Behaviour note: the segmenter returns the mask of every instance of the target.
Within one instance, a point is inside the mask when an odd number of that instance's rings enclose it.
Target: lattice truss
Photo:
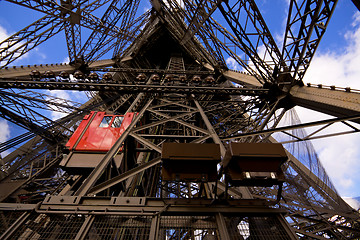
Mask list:
[[[309,140],[360,131],[360,98],[357,90],[322,86],[304,85],[302,80],[328,25],[337,1],[331,0],[291,0],[282,48],[275,43],[255,0],[226,1],[150,0],[151,8],[144,12],[140,0],[51,1],[39,0],[6,0],[12,3],[41,13],[42,17],[0,43],[0,116],[25,129],[25,133],[0,144],[0,153],[9,153],[0,160],[0,233],[3,239],[266,239],[356,239],[360,237],[359,213],[346,204],[336,191],[320,162]],[[279,203],[275,203],[279,187],[230,187],[220,175],[218,182],[166,181],[162,179],[162,146],[164,142],[191,143],[218,143],[223,158],[229,142],[248,142],[283,143],[289,159],[283,166],[286,178]],[[92,170],[87,172],[68,171],[58,165],[68,154],[64,146],[83,118],[89,111],[104,111],[115,114],[136,112],[136,117],[110,150]],[[64,32],[70,63],[10,66],[15,61],[44,42]],[[335,117],[327,120],[301,124],[292,108],[299,105]],[[48,90],[74,90],[87,92],[88,100],[85,104],[52,96]],[[340,132],[328,132],[328,126],[341,123],[346,129]],[[225,61],[230,58],[238,64],[240,71],[230,69]],[[53,111],[64,115],[55,121],[49,116]],[[312,131],[308,134],[304,129],[310,127]]]

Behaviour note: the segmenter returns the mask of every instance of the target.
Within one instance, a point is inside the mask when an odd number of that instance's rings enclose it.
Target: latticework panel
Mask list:
[[[211,216],[162,216],[160,220],[159,239],[164,240],[172,239],[170,240],[191,239],[197,240],[208,239],[214,240],[221,239],[219,234],[216,224],[215,218]]]
[[[19,218],[25,212],[19,211],[0,211],[0,236]]]
[[[252,217],[225,217],[225,220],[229,234],[231,239],[236,240],[242,240],[246,239],[257,240],[286,240],[291,239],[286,231],[279,221],[276,217],[258,216]]]
[[[112,239],[133,240],[131,239],[144,240],[149,239],[150,230],[151,224],[151,217],[137,216],[96,216],[92,225],[85,239],[100,239],[104,240],[108,239]]]
[[[50,239],[74,239],[79,231],[84,221],[84,216],[78,215],[54,215],[42,214],[33,213],[29,217],[15,232],[11,238],[12,239],[20,239],[18,240],[31,239],[43,240]]]

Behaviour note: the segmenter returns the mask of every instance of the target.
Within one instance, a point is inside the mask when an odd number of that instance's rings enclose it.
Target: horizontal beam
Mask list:
[[[38,212],[49,211],[48,213],[53,212],[64,213],[67,211],[79,214],[134,214],[139,213],[152,214],[161,212],[174,213],[182,213],[186,214],[193,213],[205,214],[221,212],[231,214],[231,213],[258,214],[264,214],[285,213],[285,210],[276,208],[270,208],[264,200],[235,199],[237,200],[228,199],[226,204],[214,202],[212,199],[175,199],[161,198],[133,197],[108,197],[98,198],[94,197],[60,196],[47,196],[43,202],[36,210]],[[12,207],[13,210],[16,204],[4,204],[4,208],[0,202],[0,210],[6,210],[6,207]]]
[[[136,73],[163,74],[171,74],[198,75],[212,75],[216,73],[213,71],[206,71],[186,70],[181,70],[161,69],[149,69],[129,68],[110,68],[94,67],[90,67],[86,69],[90,71],[105,72],[119,72],[132,73]]]
[[[46,72],[47,71],[53,71],[55,74],[64,71],[68,72],[72,72],[76,70],[74,66],[67,63],[57,63],[55,64],[43,64],[19,66],[7,67],[0,69],[0,78],[4,78],[25,77],[29,77],[31,72],[34,70],[36,70],[42,73]],[[112,66],[115,64],[114,60],[108,59],[106,60],[101,60],[91,63],[89,67],[94,68],[100,68]]]
[[[64,81],[60,82],[54,79],[52,81],[48,79],[43,81],[39,80],[35,81],[29,78],[27,79],[19,79],[15,80],[11,78],[0,78],[0,88],[38,89],[63,90],[92,91],[116,91],[119,93],[137,93],[141,92],[152,93],[168,93],[191,94],[225,95],[237,95],[256,96],[267,93],[268,89],[247,88],[223,87],[199,86],[158,85],[134,84],[121,84],[114,82],[74,82]]]
[[[136,134],[139,136],[148,139],[169,139],[173,138],[175,139],[179,139],[184,138],[182,139],[191,138],[197,138],[204,137],[204,135],[164,135],[158,134],[160,135],[150,134]]]
[[[262,87],[262,85],[254,76],[244,73],[238,71],[228,70],[229,71],[225,71],[223,74],[227,79],[235,83],[249,87]]]
[[[29,77],[32,71],[36,70],[40,72],[53,71],[54,73],[58,73],[64,71],[74,71],[75,69],[74,67],[66,63],[61,63],[57,64],[48,64],[32,65],[7,67],[0,69],[0,77],[4,78],[23,77]]]
[[[352,116],[360,114],[360,93],[354,92],[350,92],[335,90],[320,88],[309,87],[303,86],[304,87],[294,86],[290,91],[291,98],[294,103],[299,106],[303,107],[323,113],[338,117],[345,117]],[[360,119],[355,119],[357,120],[352,120],[353,122],[360,123]]]

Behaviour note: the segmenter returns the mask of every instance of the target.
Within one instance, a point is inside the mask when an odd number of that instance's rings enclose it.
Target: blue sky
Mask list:
[[[356,89],[360,89],[360,81],[358,77],[360,73],[360,38],[360,15],[351,0],[343,0],[338,3],[324,37],[305,77],[304,82],[321,83],[325,85],[335,85],[341,87],[349,86]],[[313,142],[323,164],[341,196],[348,197],[360,196],[360,174],[358,174],[360,161],[360,150],[358,146],[360,141],[360,134],[349,135],[319,140]],[[38,19],[44,14],[0,0],[0,41]],[[67,49],[63,31],[51,39],[17,60],[13,65],[21,65],[47,63],[57,63],[67,61]],[[283,38],[287,11],[288,0],[264,0],[258,2],[258,6],[261,11],[266,22],[276,41],[280,44]],[[0,128],[4,131],[0,132],[0,141],[4,141],[18,135],[22,130],[13,124],[0,120]],[[325,119],[330,117],[321,114],[298,108],[298,112],[303,122]],[[82,102],[86,99],[83,94],[72,92],[66,93],[52,90],[51,94],[76,101]],[[144,11],[150,7],[149,3],[145,1],[139,6],[139,11]],[[84,36],[88,33],[84,30]],[[54,115],[49,117],[59,117]]]

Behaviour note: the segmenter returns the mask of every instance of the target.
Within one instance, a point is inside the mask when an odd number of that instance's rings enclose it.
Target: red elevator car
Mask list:
[[[88,151],[107,152],[130,124],[134,117],[135,113],[128,113],[125,115],[110,115],[103,112],[92,112],[88,115],[86,115],[66,145],[70,151]]]
[[[70,152],[68,156],[62,160],[60,164],[63,168],[69,171],[76,172],[79,170],[90,170],[96,166],[128,127],[136,115],[137,114],[132,112],[124,115],[116,115],[108,114],[105,112],[98,112],[92,111],[90,114],[85,116],[79,126],[65,145]],[[116,158],[114,162],[118,162]]]

